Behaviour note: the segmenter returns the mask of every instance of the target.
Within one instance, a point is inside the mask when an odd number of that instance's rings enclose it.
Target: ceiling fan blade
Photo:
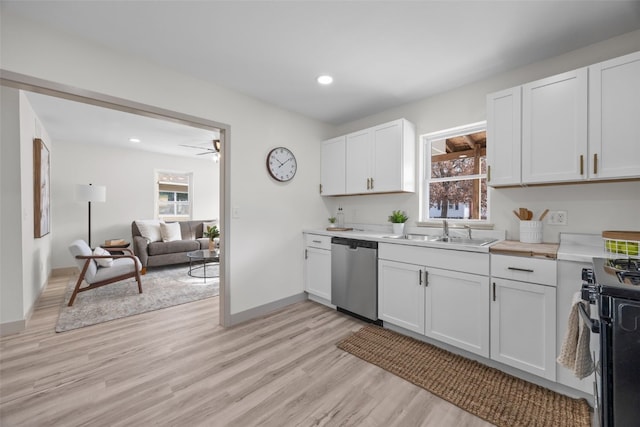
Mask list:
[[[207,150],[207,152],[215,152],[215,150],[214,149],[200,146],[195,146],[183,144],[179,144],[180,146],[197,149],[202,150]]]

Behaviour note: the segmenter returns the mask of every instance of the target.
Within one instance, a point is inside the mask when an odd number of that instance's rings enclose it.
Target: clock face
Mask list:
[[[291,180],[294,177],[297,170],[297,163],[294,154],[288,149],[281,146],[270,151],[267,157],[267,168],[271,176],[275,179],[282,182]]]

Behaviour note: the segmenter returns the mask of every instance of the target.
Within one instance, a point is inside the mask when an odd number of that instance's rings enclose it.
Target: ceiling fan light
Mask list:
[[[129,142],[134,143],[139,143],[142,141],[138,138],[132,137],[130,139],[129,137]]]

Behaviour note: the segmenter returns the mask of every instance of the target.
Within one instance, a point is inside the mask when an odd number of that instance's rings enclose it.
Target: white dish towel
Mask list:
[[[590,305],[582,300],[580,292],[578,292],[573,295],[572,305],[568,321],[568,328],[562,344],[560,353],[556,361],[573,372],[579,379],[589,376],[594,370],[594,364],[590,352],[590,330],[581,318],[579,311],[579,305],[583,304],[587,313],[590,313]]]

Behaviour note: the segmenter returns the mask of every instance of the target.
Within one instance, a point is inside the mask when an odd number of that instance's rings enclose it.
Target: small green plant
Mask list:
[[[206,232],[205,230],[203,234],[203,235],[211,240],[212,240],[217,237],[219,237],[220,233],[216,225],[212,226],[207,226]]]
[[[396,210],[395,209],[389,217],[388,216],[388,221],[392,223],[405,223],[409,218],[404,211]]]
[[[330,217],[329,216],[328,220],[331,224],[335,224],[336,220],[337,220],[336,217],[332,217],[334,216]]]

